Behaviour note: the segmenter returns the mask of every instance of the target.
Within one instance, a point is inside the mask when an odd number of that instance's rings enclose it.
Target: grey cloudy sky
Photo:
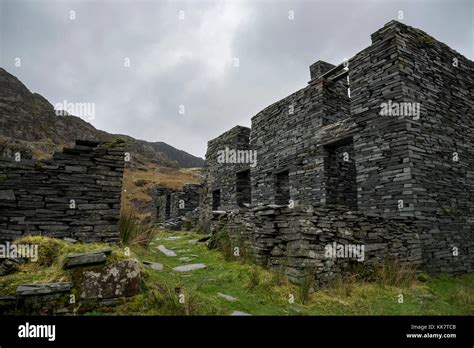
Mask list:
[[[335,1],[160,1],[49,1],[0,0],[0,65],[20,79],[31,91],[40,93],[54,105],[62,101],[95,103],[96,114],[91,123],[97,128],[114,133],[121,133],[149,141],[162,141],[198,156],[204,156],[207,141],[237,124],[250,126],[250,118],[266,106],[305,86],[309,78],[309,65],[320,59],[336,64],[370,45],[370,34],[392,19],[397,19],[399,11],[403,11],[403,23],[420,28],[472,60],[474,56],[474,0],[390,1],[347,0]],[[179,114],[179,105],[185,105],[185,115]],[[15,60],[21,57],[21,67],[15,67]],[[126,58],[130,59],[130,67],[123,67]],[[234,58],[239,58],[239,67],[234,67]],[[289,11],[293,11],[295,19],[289,20]],[[69,19],[74,10],[75,20]]]

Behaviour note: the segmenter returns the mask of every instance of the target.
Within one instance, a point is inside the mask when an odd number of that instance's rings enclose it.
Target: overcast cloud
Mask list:
[[[44,1],[0,0],[0,65],[21,80],[30,90],[46,97],[53,105],[62,101],[95,103],[96,117],[91,122],[96,128],[115,133],[121,133],[149,141],[162,141],[198,156],[204,156],[208,140],[236,125],[250,126],[250,118],[266,106],[305,86],[309,78],[309,65],[320,59],[336,64],[370,45],[370,34],[392,19],[397,19],[398,11],[403,11],[403,23],[420,28],[472,60],[474,56],[474,4],[473,0],[419,1],[198,1]],[[21,57],[21,67],[15,67],[16,57]],[[179,113],[180,105],[184,105],[185,115]],[[295,19],[289,20],[289,11],[293,11]],[[130,67],[123,66],[127,57],[130,61]],[[234,68],[234,58],[238,58],[239,66]],[[70,20],[72,10],[76,19]]]

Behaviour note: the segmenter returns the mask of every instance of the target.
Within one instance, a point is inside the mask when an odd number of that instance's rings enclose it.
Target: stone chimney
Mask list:
[[[310,66],[310,72],[311,80],[317,79],[318,78],[326,72],[335,67],[335,66],[329,63],[319,60]]]

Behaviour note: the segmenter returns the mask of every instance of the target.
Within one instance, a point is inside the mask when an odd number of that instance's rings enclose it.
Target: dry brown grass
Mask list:
[[[133,210],[128,211],[122,211],[121,213],[119,225],[120,239],[122,244],[131,246],[138,245],[147,248],[154,237],[156,231],[154,227],[150,224],[145,223],[139,219],[139,218]]]
[[[122,208],[126,211],[135,209],[132,200],[139,200],[147,202],[151,201],[152,197],[148,193],[148,191],[158,184],[167,187],[177,189],[182,188],[185,183],[199,183],[199,169],[185,168],[174,168],[162,167],[155,164],[147,164],[147,171],[130,168],[126,168],[124,172],[123,183],[122,202]],[[143,180],[147,182],[144,185],[138,186],[134,183],[139,180]],[[141,218],[146,217],[147,214],[138,214]]]

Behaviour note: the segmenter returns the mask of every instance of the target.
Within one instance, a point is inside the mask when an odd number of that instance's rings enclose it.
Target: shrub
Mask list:
[[[306,274],[302,281],[299,285],[298,291],[299,293],[299,297],[301,304],[304,304],[309,300],[311,291],[312,291],[314,279],[314,275],[309,272],[306,272]]]
[[[330,284],[331,292],[337,296],[347,297],[351,296],[354,286],[358,283],[363,279],[359,274],[355,273],[343,273],[345,274],[340,274],[332,280]]]
[[[230,261],[234,259],[233,250],[231,240],[227,230],[222,228],[221,230],[214,234],[211,238],[209,245],[209,249],[217,249],[221,251],[225,260]]]
[[[155,231],[154,227],[150,224],[145,223],[141,221],[133,210],[129,210],[121,213],[119,225],[120,240],[123,245],[139,245],[147,248],[154,237]]]
[[[260,283],[260,276],[258,268],[258,266],[254,265],[252,265],[249,274],[249,279],[247,284],[247,288],[250,290],[252,290],[257,287]]]
[[[247,246],[240,239],[233,245],[227,229],[222,229],[211,237],[209,244],[209,249],[217,249],[221,251],[226,261],[233,261],[237,260],[245,263],[254,264],[256,260],[253,254]],[[234,255],[235,250],[236,246],[238,248],[239,252],[238,256]]]
[[[416,275],[415,268],[411,266],[394,259],[385,259],[382,263],[376,266],[374,272],[375,276],[375,280],[381,287],[388,286],[394,286],[398,287],[403,288],[409,287],[416,279]]]
[[[285,273],[285,270],[287,266],[288,260],[286,257],[283,261],[273,273],[272,271],[272,281],[274,285],[279,286],[285,285],[288,284],[288,279]]]
[[[450,296],[450,299],[456,303],[462,304],[466,309],[470,308],[471,313],[470,314],[474,313],[474,294],[472,290],[467,287],[461,285],[457,285],[453,290]]]
[[[161,315],[174,315],[181,316],[185,315],[190,316],[199,314],[201,306],[200,299],[194,291],[183,291],[183,289],[179,287],[174,288],[163,284],[157,285],[157,291],[151,291],[156,301]]]

